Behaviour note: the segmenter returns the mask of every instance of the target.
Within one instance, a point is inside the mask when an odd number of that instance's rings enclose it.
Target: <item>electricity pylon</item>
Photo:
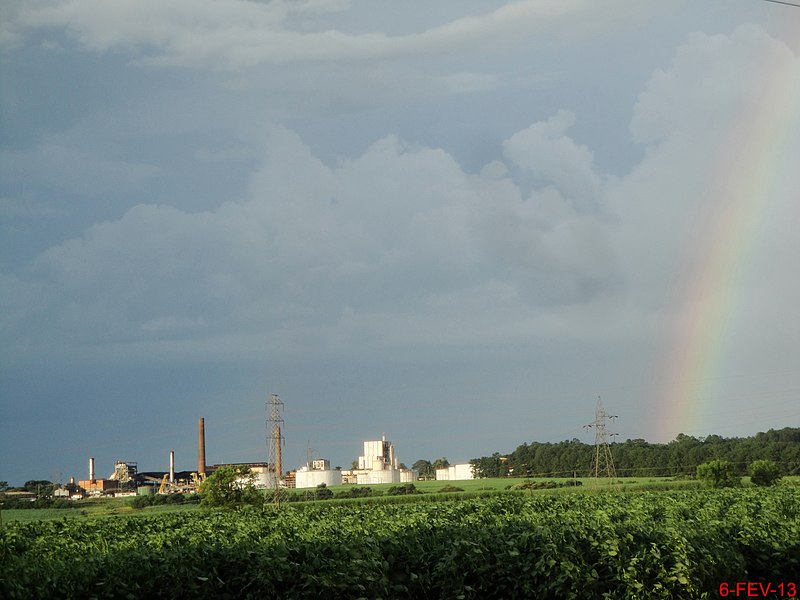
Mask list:
[[[268,466],[272,466],[274,477],[268,479],[269,488],[265,501],[280,506],[281,494],[280,486],[282,471],[282,462],[281,458],[283,441],[282,432],[283,421],[282,413],[284,404],[277,394],[272,394],[266,401],[267,420],[266,425],[267,434]]]
[[[611,436],[618,435],[615,433],[609,433],[606,428],[606,420],[616,419],[618,415],[610,415],[604,409],[599,395],[596,407],[596,417],[594,422],[584,426],[585,429],[591,428],[595,428],[595,449],[592,467],[595,479],[601,476],[612,478],[616,477],[612,454],[608,439]]]

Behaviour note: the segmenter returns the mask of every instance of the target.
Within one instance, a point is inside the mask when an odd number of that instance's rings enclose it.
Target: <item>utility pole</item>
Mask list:
[[[282,415],[284,404],[277,394],[272,394],[266,401],[267,420],[266,425],[267,434],[268,464],[273,467],[274,477],[270,482],[270,488],[264,501],[279,506],[281,493],[280,486],[282,471],[282,462],[281,458],[283,441],[282,428],[284,421]]]
[[[616,475],[613,460],[608,438],[617,434],[608,432],[606,428],[606,420],[618,418],[617,415],[611,415],[607,413],[603,407],[600,396],[598,396],[596,408],[596,417],[594,422],[584,426],[584,429],[595,428],[595,449],[592,467],[595,479],[601,476],[615,479]]]

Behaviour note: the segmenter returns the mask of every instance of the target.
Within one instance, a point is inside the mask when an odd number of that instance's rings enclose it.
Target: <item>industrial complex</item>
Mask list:
[[[417,473],[404,467],[399,461],[394,444],[383,435],[380,440],[363,441],[363,451],[351,469],[332,468],[327,458],[312,458],[310,451],[306,464],[295,470],[283,472],[281,467],[282,419],[278,414],[283,404],[274,393],[266,407],[270,413],[267,438],[269,450],[267,461],[247,463],[225,463],[229,465],[250,467],[256,487],[263,489],[294,488],[314,488],[324,486],[408,483],[417,480]],[[199,484],[223,464],[208,465],[206,461],[205,419],[200,416],[197,428],[197,469],[192,471],[175,471],[175,451],[169,451],[169,471],[139,472],[137,462],[116,460],[113,472],[107,478],[96,477],[95,458],[88,458],[88,479],[76,482],[72,479],[61,494],[75,499],[93,495],[114,495],[192,493],[198,491]],[[436,479],[449,480],[474,478],[471,464],[459,464],[436,470]]]

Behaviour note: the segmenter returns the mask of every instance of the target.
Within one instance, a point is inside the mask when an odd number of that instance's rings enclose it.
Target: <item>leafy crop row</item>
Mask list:
[[[0,533],[0,598],[107,598],[172,597],[211,598],[497,598],[524,597],[695,598],[714,597],[721,581],[796,581],[800,575],[800,495],[790,488],[628,494],[504,495],[447,502],[422,502],[407,504],[313,504],[284,506],[280,512],[218,511],[168,514],[151,517],[12,523]]]

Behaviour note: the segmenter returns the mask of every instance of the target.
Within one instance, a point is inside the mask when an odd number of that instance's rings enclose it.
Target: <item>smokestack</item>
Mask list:
[[[282,473],[281,440],[282,441],[281,435],[281,431],[280,426],[277,426],[276,454],[276,462],[275,466],[276,480],[276,485],[280,481]]]
[[[200,417],[198,424],[198,475],[204,475],[206,471],[205,439],[204,418]]]
[[[174,450],[171,450],[169,456],[169,482],[174,484],[175,479],[174,456]]]
[[[95,460],[92,456],[90,459],[89,457],[89,480],[93,482],[94,480],[95,482]]]

